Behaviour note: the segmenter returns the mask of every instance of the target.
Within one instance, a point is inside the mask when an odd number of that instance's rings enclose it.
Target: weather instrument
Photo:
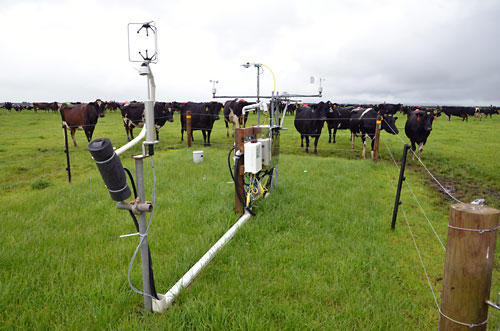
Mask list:
[[[157,63],[158,58],[157,43],[157,29],[154,21],[143,23],[128,23],[128,56],[130,62],[137,62],[142,63],[138,70],[141,76],[146,76],[147,82],[147,94],[148,100],[144,102],[145,122],[143,128],[138,136],[115,151],[109,138],[102,138],[94,140],[89,143],[88,148],[100,172],[112,199],[117,202],[117,208],[127,210],[133,219],[137,232],[123,237],[139,236],[139,243],[129,266],[128,279],[131,288],[144,296],[144,308],[148,311],[153,311],[152,300],[159,298],[155,290],[153,272],[147,237],[152,218],[155,202],[155,194],[156,178],[153,165],[154,145],[159,142],[155,139],[154,116],[154,109],[156,86],[150,64]],[[142,153],[132,157],[135,161],[137,186],[130,171],[123,167],[119,156],[126,151],[143,140],[142,145]],[[143,287],[143,292],[136,289],[130,281],[130,275],[131,267],[140,248],[141,256]],[[144,180],[143,161],[147,157],[151,158],[153,178],[153,193],[152,202],[146,201]],[[126,181],[125,171],[128,175],[134,192],[134,201],[124,201],[129,198],[132,193]],[[150,213],[149,223],[146,220],[146,212]]]

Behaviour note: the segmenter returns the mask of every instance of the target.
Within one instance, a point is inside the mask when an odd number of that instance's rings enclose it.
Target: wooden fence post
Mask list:
[[[186,122],[187,140],[187,146],[188,148],[191,147],[191,142],[192,138],[191,133],[192,135],[191,124],[191,113],[192,112],[188,111],[186,113]]]
[[[450,207],[450,214],[444,271],[439,330],[470,330],[470,326],[477,330],[486,330],[487,326],[485,322],[488,316],[488,306],[485,301],[489,299],[492,272],[500,211],[483,205],[463,204],[455,204]]]
[[[378,160],[379,147],[380,133],[382,117],[378,112],[376,122],[376,126],[374,148],[374,155],[372,156],[374,161],[375,162],[379,161]]]

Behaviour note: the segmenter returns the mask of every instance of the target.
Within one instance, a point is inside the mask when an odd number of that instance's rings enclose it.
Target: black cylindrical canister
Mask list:
[[[88,145],[88,149],[94,159],[103,179],[105,184],[108,189],[112,199],[115,201],[123,201],[131,196],[131,191],[126,181],[126,178],[122,163],[118,155],[114,152],[111,141],[107,138],[100,138],[90,142]]]

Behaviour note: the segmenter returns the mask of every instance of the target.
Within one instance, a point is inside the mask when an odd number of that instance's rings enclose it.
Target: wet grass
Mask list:
[[[305,155],[300,148],[300,139],[289,116],[286,125],[291,129],[282,134],[279,184],[273,194],[257,204],[257,216],[251,219],[165,314],[147,314],[142,311],[142,297],[129,290],[126,277],[128,263],[137,243],[137,237],[119,238],[120,234],[135,232],[133,224],[126,213],[115,208],[87,151],[84,133],[77,132],[78,147],[70,146],[73,182],[67,184],[63,138],[59,114],[7,113],[0,111],[0,137],[5,143],[0,151],[0,184],[3,194],[0,257],[0,329],[313,329],[428,330],[436,328],[439,316],[404,220],[401,214],[395,231],[390,231],[395,184],[399,170],[393,164],[386,146],[382,143],[381,156],[384,161],[376,164],[360,159],[359,140],[355,152],[350,152],[350,144],[344,130],[334,145],[328,145],[326,136],[321,136],[318,155]],[[195,144],[188,150],[180,139],[180,125],[176,114],[174,123],[168,123],[160,132],[161,141],[154,159],[157,178],[156,208],[149,236],[157,289],[164,294],[238,218],[233,212],[234,192],[227,166],[227,152],[232,144],[221,121],[216,122],[211,148],[201,146],[201,133],[195,132]],[[470,187],[499,191],[498,148],[492,148],[498,140],[500,118],[466,123],[455,120],[449,121],[437,120],[424,153],[424,162],[439,179],[448,178],[459,199],[479,198]],[[435,290],[440,293],[444,254],[411,194],[406,188],[402,194],[403,207],[414,232]],[[408,181],[442,241],[446,242],[449,202],[429,181],[417,162],[409,162]],[[127,141],[118,112],[99,120],[94,138],[108,136],[117,147]],[[402,145],[398,138],[384,133],[382,137],[398,161],[401,157]],[[151,197],[151,164],[145,160],[147,197]],[[198,165],[191,162],[194,149],[204,149],[204,161]],[[493,277],[492,294],[500,291],[498,262]],[[140,288],[142,278],[137,264],[132,273],[132,282]],[[133,170],[132,151],[122,157],[124,165]],[[494,311],[488,328],[494,330],[499,321]],[[22,124],[27,121],[38,123],[28,130]],[[42,189],[32,189],[34,183],[41,183]],[[403,140],[404,119],[399,126]]]

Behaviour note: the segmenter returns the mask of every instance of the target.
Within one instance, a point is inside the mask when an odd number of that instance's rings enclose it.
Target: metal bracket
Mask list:
[[[117,208],[119,209],[132,211],[134,214],[138,215],[144,212],[151,212],[153,208],[152,203],[148,201],[144,202],[145,203],[140,203],[138,199],[129,202],[123,201],[117,202]]]

